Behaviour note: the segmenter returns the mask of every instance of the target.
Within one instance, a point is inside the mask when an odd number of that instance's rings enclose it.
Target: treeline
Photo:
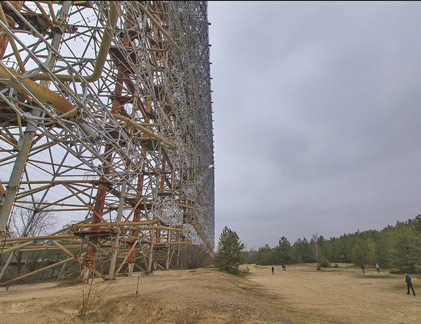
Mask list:
[[[413,219],[403,222],[399,222],[394,226],[387,226],[382,231],[372,230],[350,234],[345,234],[337,238],[326,239],[322,236],[314,234],[310,240],[304,239],[298,239],[292,246],[286,237],[281,237],[277,246],[272,248],[267,244],[257,250],[243,252],[246,263],[253,263],[261,265],[274,265],[294,263],[311,263],[315,262],[324,264],[329,263],[349,263],[371,265],[379,264],[382,268],[395,268],[402,272],[421,273],[421,214]]]

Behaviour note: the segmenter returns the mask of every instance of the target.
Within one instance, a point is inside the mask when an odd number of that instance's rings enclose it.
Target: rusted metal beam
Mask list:
[[[139,264],[134,263],[134,266],[138,268],[140,270],[145,273],[148,273],[148,271],[147,271],[138,265]]]
[[[2,253],[6,253],[21,249],[24,247],[25,247],[33,243],[35,241],[28,241],[30,242],[26,242],[22,244],[13,246],[9,248],[2,250]]]
[[[131,254],[133,253],[137,243],[138,243],[137,239],[132,245],[132,246],[128,252],[127,253],[125,257],[118,267],[114,274],[115,277],[118,273],[119,273],[126,262]]]
[[[170,140],[155,133],[146,127],[138,123],[127,117],[123,116],[119,114],[113,114],[114,117],[118,119],[122,120],[137,128],[148,135],[152,138],[161,142],[169,146],[173,149],[176,149],[176,145]]]
[[[75,106],[61,96],[45,87],[44,87],[32,80],[27,78],[24,78],[22,73],[17,72],[12,69],[0,66],[0,82],[13,88],[17,90],[19,93],[27,95],[33,95],[42,103],[51,105],[55,109],[61,114],[66,116],[68,118],[73,118],[78,116],[79,112],[75,107]]]
[[[8,39],[12,47],[15,56],[19,66],[22,72],[25,72],[25,67],[18,50],[14,39],[12,35],[5,31],[6,32],[6,36]],[[5,50],[6,50],[7,46],[7,39],[4,39],[4,36],[0,36],[0,59],[3,58]],[[15,23],[14,19],[10,25],[5,15],[1,4],[0,5],[0,18],[3,23],[9,26],[14,27]],[[24,2],[24,1],[12,1],[11,3],[19,12]]]
[[[49,181],[45,180],[21,181],[20,184],[33,184],[31,185],[38,184],[49,184],[53,185],[66,184],[92,184],[98,184],[101,182],[98,180],[82,180],[78,179],[76,180],[51,180]],[[8,184],[10,182],[6,181],[1,182],[4,184]]]
[[[32,241],[47,240],[52,239],[59,240],[65,238],[77,238],[77,237],[71,234],[67,234],[63,235],[51,235],[41,236],[21,237],[7,238],[3,240],[0,241],[0,244],[11,242],[24,241]]]
[[[77,224],[72,226],[76,228],[81,228],[85,227],[92,228],[102,227],[107,228],[111,227],[126,226],[146,225],[157,224],[161,223],[161,220],[157,219],[153,219],[155,220],[142,221],[134,222],[109,222],[90,224]]]
[[[23,252],[33,252],[49,250],[60,250],[60,248],[56,246],[39,246],[33,245],[35,246],[29,246],[20,250]],[[80,244],[76,244],[78,245],[66,245],[66,248],[71,249],[80,249]]]
[[[9,38],[7,34],[4,34],[0,36],[0,59],[2,59],[4,55],[7,48],[9,42]],[[10,2],[14,8],[15,7],[18,11],[20,11],[23,5],[24,1],[10,1]],[[5,24],[9,26],[14,27],[15,23],[15,21],[10,21],[10,23],[7,22],[7,18]]]
[[[53,243],[79,263],[84,266],[89,268],[90,271],[94,273],[99,277],[105,280],[109,279],[103,275],[92,267],[85,264],[82,259],[81,259],[77,256],[71,252],[65,247],[59,243],[57,241],[53,240]]]
[[[73,259],[72,257],[65,259],[58,262],[50,265],[25,274],[7,281],[0,283],[1,286],[7,286],[11,283],[18,280],[22,279],[37,273],[47,270],[56,266],[67,262]]]

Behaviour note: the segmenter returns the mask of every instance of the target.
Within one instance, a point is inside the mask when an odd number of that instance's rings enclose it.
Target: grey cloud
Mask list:
[[[213,96],[215,117],[216,200],[217,236],[224,225],[231,226],[250,247],[275,242],[282,234],[293,240],[317,232],[327,237],[359,229],[378,228],[416,215],[420,209],[420,168],[421,149],[418,143],[421,133],[418,122],[421,118],[421,52],[420,23],[421,3],[263,3],[258,2],[230,3],[210,2],[209,6],[213,84]]]

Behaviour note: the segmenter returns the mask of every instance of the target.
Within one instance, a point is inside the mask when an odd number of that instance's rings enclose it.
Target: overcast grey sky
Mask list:
[[[215,144],[216,205],[216,243],[225,224],[237,232],[247,248],[257,248],[267,243],[274,247],[281,236],[286,236],[292,243],[299,237],[309,237],[315,232],[327,238],[361,230],[376,229],[417,216],[421,210],[421,3],[361,3],[209,2],[211,57]]]

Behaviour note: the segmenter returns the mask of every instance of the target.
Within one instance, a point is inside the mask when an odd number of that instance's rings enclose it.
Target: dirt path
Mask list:
[[[298,311],[309,312],[338,323],[421,323],[421,301],[419,296],[406,296],[406,287],[403,275],[391,275],[386,272],[377,273],[374,269],[368,269],[364,276],[359,269],[343,265],[338,269],[328,269],[324,271],[316,271],[315,265],[293,265],[287,267],[287,271],[282,271],[280,267],[275,267],[275,274],[271,276],[271,267],[249,266],[250,272],[249,279],[259,284],[268,292],[280,297],[282,301],[293,306]],[[413,277],[414,288],[421,295],[421,280]]]

